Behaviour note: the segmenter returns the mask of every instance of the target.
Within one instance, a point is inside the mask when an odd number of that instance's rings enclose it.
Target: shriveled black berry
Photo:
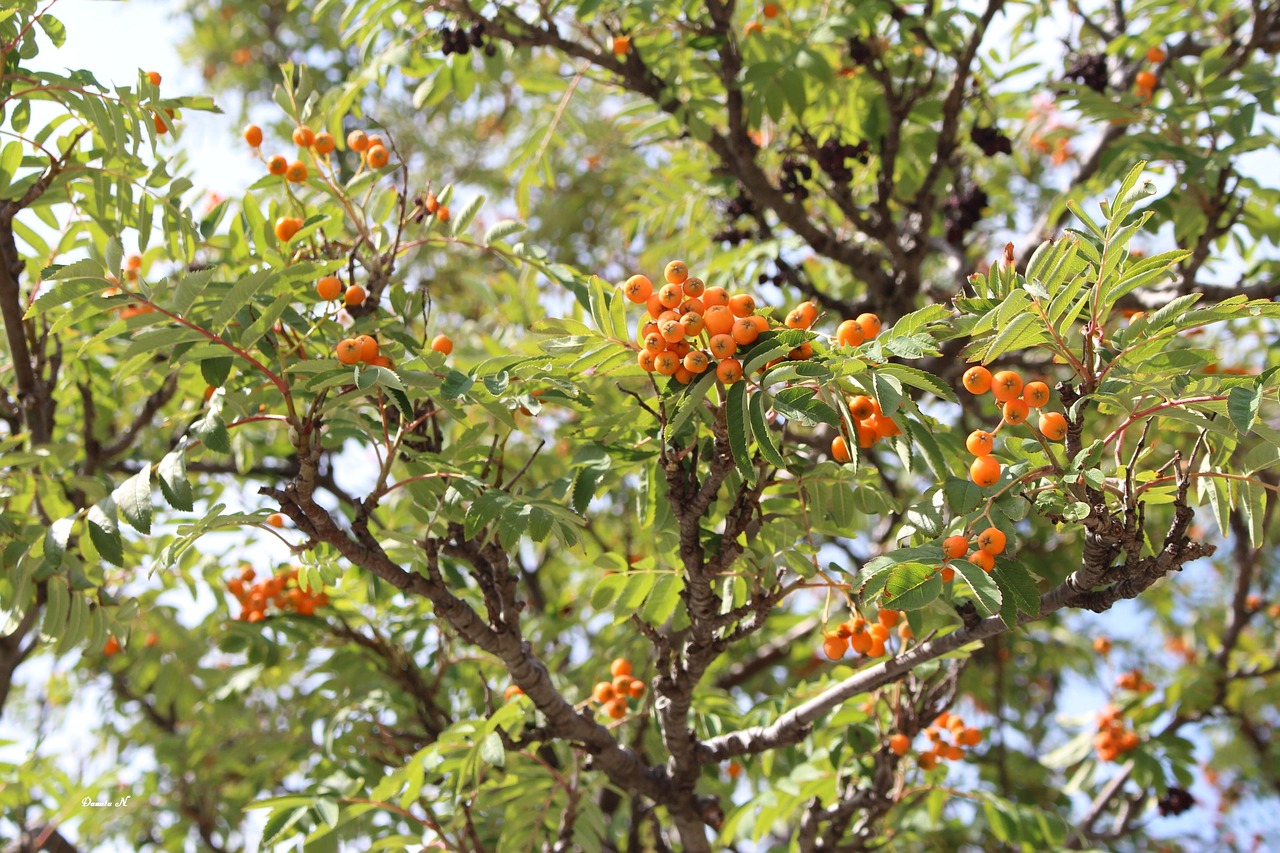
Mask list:
[[[975,125],[971,132],[971,139],[983,152],[988,157],[998,154],[1012,154],[1012,141],[995,126],[985,126]]]
[[[1108,74],[1106,58],[1101,54],[1080,54],[1075,56],[1073,60],[1064,73],[1064,79],[1077,80],[1096,92],[1101,93],[1105,92],[1108,84]]]
[[[1195,806],[1196,800],[1188,791],[1179,787],[1169,787],[1166,796],[1157,800],[1158,809],[1161,816],[1175,816],[1183,813]]]

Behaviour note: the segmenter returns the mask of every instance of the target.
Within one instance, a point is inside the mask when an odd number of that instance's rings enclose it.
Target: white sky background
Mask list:
[[[89,69],[104,83],[133,84],[139,69],[157,71],[163,76],[162,91],[167,95],[206,93],[207,87],[198,67],[181,65],[174,47],[186,33],[186,22],[179,15],[179,0],[108,2],[101,0],[59,0],[50,11],[67,25],[67,41],[61,49],[53,50],[45,41],[36,64],[49,69]],[[238,136],[239,103],[220,95],[221,115],[187,110],[182,117],[180,142],[168,137],[161,144],[171,150],[177,146],[186,152],[187,169],[198,190],[233,195],[261,176],[261,164]],[[76,737],[77,732],[88,730],[107,706],[103,691],[85,691],[68,710],[55,728],[59,733],[42,747],[46,753],[63,755],[67,768],[86,767],[110,775],[116,756],[96,754],[97,744]],[[1068,698],[1065,714],[1077,715],[1096,711],[1105,699],[1095,686],[1082,684]],[[1105,625],[1113,636],[1144,646],[1144,639],[1123,628],[1126,622],[1132,627],[1132,609],[1122,607],[1105,618],[1091,620],[1091,625]],[[18,745],[0,748],[6,758],[20,757],[30,745],[29,733],[11,719],[0,721],[0,739],[17,739]],[[1202,805],[1177,823],[1208,829],[1215,797],[1200,783],[1193,791]],[[53,661],[46,657],[26,664],[20,674],[24,682],[37,686],[47,677]],[[1276,820],[1247,814],[1239,822],[1241,838],[1256,829],[1277,830]],[[1273,151],[1253,155],[1260,174],[1280,175],[1280,157]],[[119,768],[119,779],[135,778],[148,768],[135,766]],[[266,815],[265,811],[250,812],[252,823],[245,827],[253,835],[253,824],[260,826]],[[223,548],[227,542],[204,541],[202,552]],[[128,850],[94,843],[91,849],[107,853]],[[68,667],[75,657],[58,662],[59,670]],[[1175,822],[1170,819],[1161,825],[1173,830]],[[282,548],[270,560],[284,557]],[[256,841],[245,848],[256,851]]]

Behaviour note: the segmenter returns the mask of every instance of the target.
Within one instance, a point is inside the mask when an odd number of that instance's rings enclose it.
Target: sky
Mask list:
[[[67,41],[60,50],[43,49],[37,63],[49,69],[87,68],[105,83],[131,84],[140,69],[158,71],[163,77],[162,90],[167,94],[203,94],[206,86],[198,67],[183,65],[174,49],[185,33],[185,22],[177,16],[178,2],[139,0],[121,3],[98,0],[58,0],[52,12],[67,25]],[[240,142],[234,116],[239,115],[239,104],[226,102],[223,115],[189,111],[183,116],[180,146],[188,153],[189,171],[198,189],[231,195],[259,178],[262,168],[249,149]],[[91,743],[77,739],[73,733],[101,714],[105,697],[102,692],[87,691],[76,699],[57,728],[58,734],[44,745],[45,750],[62,754],[69,767],[81,767],[110,775],[117,758],[95,753]],[[1072,687],[1063,716],[1076,716],[1094,711],[1105,701],[1095,685],[1081,684]],[[1100,623],[1115,638],[1142,642],[1141,631],[1123,605]],[[0,720],[0,739],[21,738],[15,746],[0,747],[0,757],[16,757],[29,741],[13,720]],[[45,657],[24,667],[23,678],[36,685],[47,678],[52,661]],[[263,563],[283,559],[287,554],[273,542],[257,559]],[[1246,816],[1245,824],[1277,830],[1276,822],[1261,815]],[[230,539],[207,538],[201,549],[218,550],[229,546]],[[120,769],[120,778],[129,778],[148,769],[143,763]],[[1199,783],[1193,792],[1203,802],[1214,800],[1210,791]],[[249,831],[265,819],[265,811],[250,812]],[[127,849],[96,845],[92,849],[109,853]],[[1205,820],[1207,810],[1189,816],[1182,821]],[[208,608],[213,602],[185,600],[187,604]],[[73,657],[56,663],[60,669],[70,668]],[[1256,156],[1277,159],[1274,151]],[[171,138],[162,144],[173,146]]]

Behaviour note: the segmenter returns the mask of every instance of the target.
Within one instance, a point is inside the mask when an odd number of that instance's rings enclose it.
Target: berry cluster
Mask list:
[[[962,718],[954,713],[942,712],[924,732],[931,743],[931,748],[919,755],[918,764],[922,770],[933,770],[940,760],[963,760],[966,748],[979,746],[984,736],[980,729],[966,726]],[[890,746],[897,755],[904,755],[910,745],[904,735],[894,735],[903,739],[896,741],[890,738]],[[950,735],[951,743],[946,742],[946,735]]]
[[[993,486],[1000,479],[1001,465],[992,455],[995,435],[1006,425],[1015,426],[1027,423],[1030,409],[1041,409],[1049,403],[1050,391],[1046,383],[1035,381],[1023,385],[1023,380],[1017,372],[1010,370],[1000,371],[993,375],[986,367],[973,366],[964,373],[962,383],[971,394],[980,395],[990,391],[1001,408],[1002,422],[993,431],[975,430],[966,439],[966,447],[975,458],[970,468],[971,481],[983,488]],[[1039,432],[1049,441],[1062,441],[1068,432],[1065,416],[1057,412],[1041,412],[1038,421]]]
[[[1012,144],[1010,138],[1003,133],[995,126],[987,126],[975,125],[972,129],[970,134],[972,142],[982,150],[984,154],[989,157],[999,154],[1012,154]]]
[[[1152,70],[1141,70],[1135,77],[1135,92],[1145,101],[1150,101],[1158,84],[1158,77]],[[1147,61],[1157,66],[1167,58],[1166,52],[1158,46],[1152,46],[1146,53]]]
[[[1134,669],[1117,676],[1116,685],[1120,690],[1126,690],[1138,693],[1148,693],[1154,690],[1154,685],[1146,679],[1141,670]]]
[[[1076,55],[1064,73],[1064,79],[1071,80],[1077,80],[1096,92],[1101,93],[1105,92],[1108,84],[1108,73],[1106,57],[1101,54],[1088,53]]]
[[[330,275],[320,278],[316,283],[316,292],[322,301],[334,301],[341,297],[345,306],[354,307],[363,304],[367,295],[365,290],[362,286],[355,284],[344,288],[341,281],[337,276]]]
[[[1099,715],[1098,731],[1094,739],[1095,750],[1100,760],[1107,762],[1116,760],[1118,756],[1131,751],[1139,745],[1139,736],[1127,727],[1120,709],[1113,705],[1108,705]]]
[[[389,358],[380,354],[378,341],[370,335],[361,335],[355,338],[344,339],[336,345],[336,356],[339,362],[344,365],[353,365],[357,363],[362,363],[372,366],[379,366],[390,369],[393,365]]]
[[[239,576],[227,582],[227,590],[238,599],[242,609],[238,621],[261,622],[266,618],[268,606],[273,605],[281,611],[292,610],[301,616],[312,616],[317,608],[328,604],[328,597],[324,592],[314,593],[303,590],[297,583],[297,568],[291,568],[283,570],[254,584],[255,569],[245,564]]]
[[[837,626],[836,630],[824,634],[823,653],[831,660],[841,660],[850,649],[857,654],[872,658],[882,657],[886,652],[886,645],[889,641],[891,629],[897,626],[900,640],[904,643],[913,637],[909,624],[902,620],[903,611],[879,609],[875,623],[869,623],[867,619],[855,613],[849,620]]]
[[[442,41],[442,51],[445,56],[453,54],[465,55],[469,54],[472,48],[482,48],[487,56],[493,56],[497,50],[491,42],[487,43],[484,37],[485,27],[484,22],[480,21],[475,23],[468,29],[455,26],[445,26],[438,30]]]
[[[601,705],[601,710],[613,719],[620,719],[626,715],[628,709],[627,702],[628,698],[640,699],[645,693],[645,682],[632,677],[633,668],[630,661],[623,658],[616,658],[610,665],[611,680],[596,683],[592,692],[592,698]]]
[[[848,183],[853,177],[852,171],[847,165],[847,160],[856,160],[864,165],[869,161],[870,147],[866,141],[862,141],[857,144],[843,143],[837,138],[832,138],[825,141],[819,148],[815,159],[819,167],[836,183]]]
[[[805,201],[811,192],[801,182],[811,180],[813,176],[813,169],[808,163],[791,156],[784,158],[781,167],[781,175],[779,181],[779,188],[785,194],[791,196],[794,201]]]
[[[1180,787],[1172,786],[1167,789],[1166,795],[1157,799],[1158,811],[1162,817],[1179,815],[1189,810],[1196,805],[1196,800],[1189,791]]]
[[[959,246],[963,243],[964,238],[981,219],[983,210],[987,207],[989,199],[986,191],[973,182],[969,182],[958,189],[954,189],[943,202],[942,210],[945,227],[945,237],[948,243]]]
[[[995,564],[995,557],[1005,550],[1007,540],[1005,534],[995,527],[989,527],[980,533],[976,540],[978,547],[975,551],[969,553],[970,543],[966,536],[958,534],[947,537],[943,543],[944,558],[948,561],[964,559],[978,566],[986,573],[993,571]],[[954,569],[945,566],[940,569],[943,582],[948,582],[954,578]]]

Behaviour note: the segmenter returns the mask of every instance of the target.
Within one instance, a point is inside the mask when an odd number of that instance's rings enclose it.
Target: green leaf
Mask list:
[[[54,522],[46,533],[44,549],[47,560],[54,566],[60,566],[67,547],[70,535],[74,525],[75,517],[65,517]]]
[[[501,737],[497,732],[492,732],[483,738],[479,746],[480,759],[491,766],[500,767],[505,766],[505,751]]]
[[[159,484],[164,497],[173,508],[187,512],[194,511],[194,495],[192,487],[187,478],[184,444],[163,457],[158,467]]]
[[[1040,595],[1034,579],[1027,570],[1015,562],[1003,561],[996,566],[991,575],[1006,600],[1011,599],[1016,605],[1018,611],[1034,618],[1040,615]]]
[[[202,376],[207,384],[215,388],[223,386],[228,378],[233,359],[229,356],[219,356],[219,357],[203,359],[200,363],[200,368]]]
[[[761,455],[768,462],[778,468],[785,470],[787,466],[774,442],[773,434],[767,423],[764,396],[763,392],[749,394],[749,415],[752,431]]]
[[[931,603],[941,593],[942,583],[939,573],[933,568],[922,563],[908,562],[898,564],[891,569],[884,583],[882,607],[889,609],[917,610]]]
[[[744,478],[751,481],[754,471],[748,445],[748,419],[745,380],[731,385],[727,393],[726,414],[727,430],[734,461]]]
[[[145,463],[140,471],[128,479],[113,491],[112,496],[120,513],[128,524],[143,534],[149,534],[151,526],[151,467]]]
[[[1242,435],[1249,434],[1258,416],[1262,393],[1262,388],[1256,386],[1238,386],[1231,389],[1228,393],[1227,407],[1230,418],[1237,429]]]
[[[102,558],[123,569],[123,545],[118,526],[116,506],[112,498],[108,496],[90,508],[87,514],[88,528],[91,542]]]
[[[994,580],[978,566],[966,560],[956,560],[948,564],[960,575],[973,593],[977,607],[984,616],[990,616],[999,611],[1003,600],[1001,591]]]

